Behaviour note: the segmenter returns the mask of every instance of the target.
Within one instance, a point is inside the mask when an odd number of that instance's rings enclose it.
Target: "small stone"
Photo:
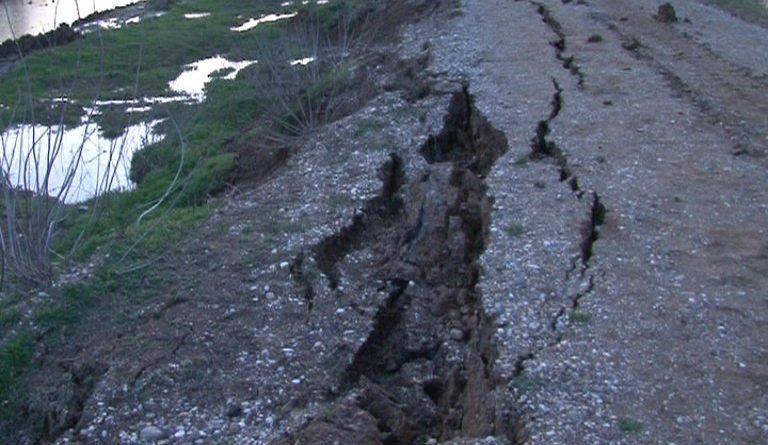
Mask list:
[[[148,441],[156,441],[165,438],[167,435],[163,430],[153,425],[148,426],[143,428],[140,432],[139,436],[141,440]]]
[[[457,341],[461,341],[463,340],[465,335],[463,331],[462,330],[457,328],[454,328],[450,330],[450,334],[453,339]]]
[[[242,406],[239,404],[231,404],[227,409],[226,415],[230,418],[233,418],[241,416],[243,412]]]

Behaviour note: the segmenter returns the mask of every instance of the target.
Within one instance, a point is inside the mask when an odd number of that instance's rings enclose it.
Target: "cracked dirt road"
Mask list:
[[[323,128],[256,184],[243,184],[189,242],[158,265],[169,279],[160,299],[141,306],[126,330],[97,319],[87,337],[44,358],[51,369],[63,358],[86,365],[89,386],[78,401],[78,418],[63,425],[48,425],[58,443],[136,443],[150,425],[168,443],[303,444],[350,443],[372,444],[757,444],[768,443],[768,203],[765,149],[768,135],[768,31],[691,0],[675,1],[679,15],[691,21],[665,25],[651,18],[659,3],[648,0],[466,0],[455,3],[403,0],[417,11],[398,40],[371,50],[378,94],[355,113]],[[39,377],[44,402],[65,384]],[[61,413],[44,405],[42,413],[53,423]]]
[[[437,70],[461,72],[471,78],[479,107],[510,139],[510,150],[489,176],[490,194],[496,197],[491,240],[483,261],[486,270],[481,282],[488,312],[498,317],[499,373],[507,375],[524,415],[529,443],[765,443],[768,438],[768,235],[768,201],[764,152],[768,138],[768,80],[768,31],[692,1],[674,2],[679,14],[691,23],[661,24],[652,19],[659,2],[631,0],[592,0],[585,2],[491,0],[464,2],[465,13],[441,32],[439,23],[418,37],[434,34]],[[520,236],[507,236],[512,223],[525,229]],[[596,218],[594,197],[598,197],[604,208]],[[590,243],[589,261],[584,261],[584,242]],[[592,35],[601,35],[600,42],[589,42]]]

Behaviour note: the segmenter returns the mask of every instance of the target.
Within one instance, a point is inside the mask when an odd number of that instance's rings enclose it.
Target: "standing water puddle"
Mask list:
[[[268,23],[283,20],[289,19],[294,17],[299,13],[293,12],[295,13],[277,14],[270,14],[263,16],[259,18],[252,18],[247,21],[241,25],[231,28],[232,31],[240,32],[244,32],[252,29],[264,23]]]
[[[101,136],[99,127],[94,124],[85,124],[69,129],[57,126],[23,125],[10,128],[0,135],[0,145],[2,152],[0,167],[8,176],[13,185],[29,190],[46,190],[49,195],[57,196],[65,185],[71,183],[69,191],[60,198],[67,203],[81,202],[106,191],[129,188],[131,184],[129,177],[130,161],[134,152],[147,145],[161,140],[162,136],[155,132],[155,127],[160,121],[147,122],[128,127],[120,137],[110,140]]]
[[[181,73],[178,77],[169,83],[169,86],[172,91],[183,94],[199,102],[203,101],[205,97],[204,90],[207,83],[211,81],[212,75],[219,71],[228,70],[233,70],[221,79],[234,80],[239,72],[249,66],[258,62],[254,61],[245,61],[233,62],[219,55],[205,59],[201,60],[185,66],[185,71]]]
[[[137,3],[139,0],[78,0],[14,0],[0,2],[0,42],[10,38],[28,34],[41,34],[52,30],[62,23],[72,23],[95,12],[100,12]]]
[[[291,61],[290,64],[292,66],[305,66],[315,61],[315,57],[305,57],[307,58],[298,59]]]
[[[201,13],[187,13],[183,16],[187,19],[198,19],[207,17],[211,15],[211,13],[209,12],[205,12]]]
[[[57,196],[65,184],[72,183],[70,190],[60,198],[69,203],[81,202],[107,190],[125,189],[131,186],[129,175],[131,158],[136,151],[150,144],[160,141],[163,137],[154,130],[159,121],[140,123],[127,128],[121,136],[115,139],[108,139],[102,136],[100,126],[88,122],[92,116],[100,113],[99,108],[106,106],[126,106],[125,113],[149,111],[154,104],[177,102],[202,102],[205,98],[204,88],[215,73],[226,70],[232,70],[221,79],[234,80],[239,72],[257,61],[245,61],[233,62],[217,55],[185,66],[185,70],[175,79],[169,83],[169,88],[179,95],[120,100],[98,100],[85,107],[87,112],[82,124],[71,129],[58,126],[22,125],[11,127],[0,135],[0,147],[2,151],[0,169],[7,174],[12,184],[23,189],[45,191],[52,196]],[[56,98],[53,103],[68,102],[67,98]]]

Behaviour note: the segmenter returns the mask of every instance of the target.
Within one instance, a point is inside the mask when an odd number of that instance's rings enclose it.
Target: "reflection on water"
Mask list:
[[[63,23],[72,23],[93,13],[108,10],[139,2],[137,0],[0,0],[0,43],[14,35],[18,37],[25,34],[38,34],[50,31]]]
[[[207,17],[211,15],[212,14],[208,12],[205,12],[201,13],[187,13],[183,16],[187,19],[198,19]]]
[[[205,99],[204,90],[206,84],[211,81],[212,75],[217,72],[225,70],[232,70],[232,72],[221,78],[223,79],[232,80],[236,78],[237,74],[242,70],[257,62],[248,60],[236,62],[230,61],[219,55],[205,59],[201,60],[185,66],[185,71],[180,74],[176,79],[170,82],[169,86],[172,91],[186,95],[196,100],[201,102]]]
[[[152,105],[166,103],[187,103],[202,102],[205,98],[204,88],[215,73],[230,70],[221,79],[234,80],[239,72],[257,61],[230,61],[218,55],[185,66],[185,71],[169,84],[170,89],[180,94],[175,96],[146,97],[124,100],[96,100],[83,107],[86,112],[80,125],[74,128],[66,128],[57,126],[27,125],[13,126],[0,135],[0,169],[7,174],[14,186],[33,191],[45,191],[52,196],[58,196],[64,185],[71,182],[72,186],[67,194],[59,198],[70,203],[83,201],[107,190],[123,189],[132,186],[129,178],[130,162],[134,152],[163,138],[153,129],[159,121],[138,124],[127,128],[121,136],[113,140],[103,137],[99,126],[91,122],[94,116],[101,114],[101,108],[113,106],[124,107],[124,113],[142,113],[152,110]],[[53,104],[71,102],[66,96],[51,100]]]
[[[293,18],[298,14],[294,12],[295,13],[279,14],[271,14],[265,15],[259,18],[251,18],[240,26],[232,27],[231,30],[238,32],[244,32],[254,28],[261,24],[266,23]]]
[[[291,61],[289,65],[294,66],[300,65],[301,66],[305,66],[315,61],[315,57],[305,57],[307,58],[298,59]]]
[[[111,140],[101,137],[99,126],[84,124],[70,130],[55,126],[25,125],[10,128],[0,135],[0,145],[2,152],[0,167],[7,174],[14,185],[29,190],[47,191],[50,196],[58,196],[64,184],[71,183],[69,191],[60,198],[69,203],[81,202],[99,193],[109,190],[124,189],[132,186],[129,177],[130,161],[134,151],[163,138],[153,130],[159,121],[142,123],[127,128],[121,137]],[[49,172],[46,187],[46,172]]]

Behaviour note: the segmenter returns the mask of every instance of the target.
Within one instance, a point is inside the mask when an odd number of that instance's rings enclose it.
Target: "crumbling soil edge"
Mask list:
[[[429,166],[406,177],[400,157],[393,154],[380,170],[382,189],[349,224],[310,249],[315,262],[328,278],[329,286],[336,291],[343,278],[336,267],[351,252],[373,244],[386,254],[372,262],[382,266],[365,272],[370,282],[385,281],[387,296],[377,311],[372,329],[341,378],[342,395],[328,404],[333,412],[346,414],[315,419],[278,443],[316,443],[331,440],[389,444],[408,444],[435,438],[442,441],[458,438],[478,438],[495,435],[514,443],[520,443],[519,421],[514,410],[501,404],[493,369],[496,358],[493,320],[484,314],[480,291],[476,288],[481,272],[478,260],[488,240],[492,202],[483,179],[499,157],[507,151],[507,139],[476,108],[468,86],[452,95],[441,133],[429,137],[420,150]],[[371,439],[371,431],[377,431],[378,440]],[[350,425],[351,419],[362,424]]]

